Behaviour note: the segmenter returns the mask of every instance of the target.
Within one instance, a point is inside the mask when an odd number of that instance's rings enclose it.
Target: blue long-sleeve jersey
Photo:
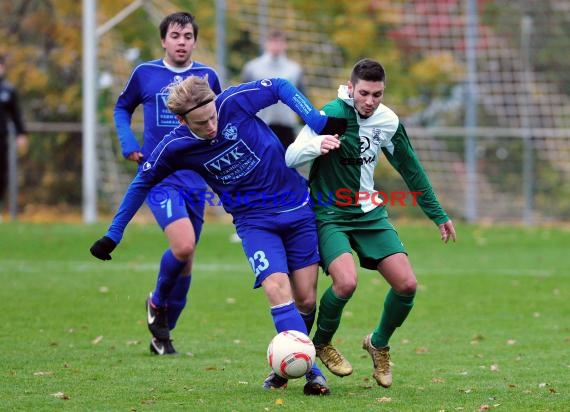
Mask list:
[[[178,126],[160,142],[131,183],[106,235],[117,243],[121,240],[125,227],[142,204],[146,196],[155,184],[174,172],[181,170],[192,170],[200,174],[222,201],[226,211],[233,215],[234,219],[249,215],[257,217],[261,214],[284,212],[295,208],[308,198],[308,185],[306,179],[295,170],[285,164],[283,147],[269,127],[255,115],[258,111],[275,103],[280,100],[289,106],[315,131],[322,132],[328,118],[320,113],[290,82],[284,79],[265,79],[228,88],[216,97],[215,103],[218,117],[218,132],[213,140],[200,139],[185,125]]]
[[[117,100],[114,111],[115,124],[121,146],[122,153],[125,158],[131,153],[139,151],[143,153],[143,162],[147,160],[156,146],[166,134],[179,125],[177,118],[167,107],[166,102],[168,97],[167,88],[170,84],[179,82],[192,75],[202,77],[208,74],[208,79],[211,89],[218,95],[221,91],[219,78],[214,69],[196,61],[188,68],[180,70],[166,66],[161,58],[138,65],[133,71],[124,89]],[[188,171],[181,171],[170,176],[164,182],[178,187],[205,188],[204,180],[194,172]],[[132,116],[136,108],[142,104],[143,108],[144,126],[142,148],[131,128]]]

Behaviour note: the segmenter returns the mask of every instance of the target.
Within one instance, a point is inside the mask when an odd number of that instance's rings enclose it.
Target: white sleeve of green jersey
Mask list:
[[[317,157],[321,155],[321,144],[325,137],[322,135],[318,135],[309,127],[306,124],[301,130],[295,140],[287,149],[285,155],[285,160],[288,167],[295,168],[303,165],[313,160]]]

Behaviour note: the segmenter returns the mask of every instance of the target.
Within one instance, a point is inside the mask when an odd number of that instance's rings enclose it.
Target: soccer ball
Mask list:
[[[315,361],[315,348],[312,341],[308,336],[301,332],[293,330],[290,330],[281,332],[274,337],[269,344],[267,351],[267,358],[269,365],[276,374],[284,378],[289,379],[298,378],[305,375],[312,367]]]

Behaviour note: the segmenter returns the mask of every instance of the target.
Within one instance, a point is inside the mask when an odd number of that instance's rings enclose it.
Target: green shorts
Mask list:
[[[331,262],[343,253],[351,253],[353,249],[358,257],[362,268],[376,270],[379,262],[386,257],[398,253],[407,253],[405,248],[392,224],[384,218],[373,221],[329,222],[319,222],[319,246],[322,267],[328,274],[328,268]]]

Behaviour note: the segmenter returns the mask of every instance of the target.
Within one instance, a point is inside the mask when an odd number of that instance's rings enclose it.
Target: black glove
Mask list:
[[[322,135],[333,135],[337,134],[339,137],[345,133],[347,126],[347,119],[343,118],[332,117],[328,117],[327,121],[323,129],[319,134]]]
[[[101,260],[111,260],[112,258],[110,254],[115,248],[117,244],[110,237],[104,236],[93,244],[90,249],[91,254],[95,257]]]

